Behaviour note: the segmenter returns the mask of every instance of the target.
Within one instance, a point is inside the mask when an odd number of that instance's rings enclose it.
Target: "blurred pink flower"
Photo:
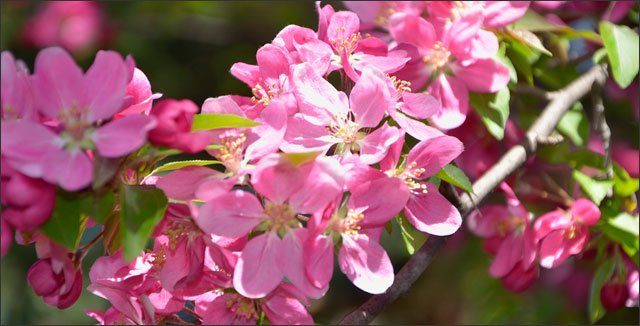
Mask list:
[[[191,130],[193,117],[199,110],[198,106],[190,100],[181,100],[165,99],[157,103],[151,111],[151,115],[156,119],[156,125],[154,129],[150,130],[148,136],[151,143],[157,146],[165,146],[177,149],[187,153],[196,153],[206,148],[212,141],[212,135],[206,131],[192,132]]]
[[[100,4],[93,1],[65,1],[63,2],[41,2],[37,12],[24,24],[22,33],[25,43],[41,48],[52,46],[61,46],[74,53],[88,52],[100,46],[106,39],[108,31]]]

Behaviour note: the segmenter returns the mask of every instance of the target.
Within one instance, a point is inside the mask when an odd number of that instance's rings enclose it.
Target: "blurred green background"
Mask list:
[[[99,4],[110,30],[110,40],[99,47],[132,55],[151,82],[153,91],[163,93],[166,98],[188,98],[200,105],[206,98],[229,94],[250,95],[250,89],[227,72],[234,62],[255,63],[255,52],[262,45],[269,42],[285,25],[294,24],[317,29],[317,19],[313,2],[244,2],[147,2],[108,2]],[[489,276],[487,271],[492,258],[481,250],[481,239],[470,236],[464,227],[438,255],[410,292],[388,307],[373,323],[382,324],[587,324],[586,306],[593,262],[572,263],[549,273],[543,273],[536,285],[523,294],[514,294],[503,288],[500,281]],[[75,305],[65,311],[52,308],[35,295],[26,282],[26,272],[36,258],[34,248],[15,245],[1,261],[1,324],[94,324],[94,320],[84,315],[86,309],[107,309],[106,301],[85,291]],[[44,2],[2,1],[0,21],[0,48],[11,52],[32,68],[37,49],[26,44],[23,38],[23,25]],[[337,268],[330,290],[323,299],[315,301],[310,309],[317,323],[334,323],[370,296],[354,287]],[[391,235],[384,234],[383,243],[388,250],[397,271],[408,257],[396,225]],[[638,309],[626,308],[606,315],[601,324],[638,324]],[[88,266],[102,251],[99,245],[93,248],[83,265],[85,269],[85,289],[88,284]],[[94,50],[74,54],[84,68],[89,66],[95,54]],[[344,8],[341,3],[329,2],[337,9]]]

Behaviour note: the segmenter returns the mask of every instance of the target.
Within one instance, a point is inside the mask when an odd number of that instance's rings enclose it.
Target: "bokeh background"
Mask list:
[[[250,95],[250,90],[242,83],[231,76],[228,71],[234,62],[255,63],[255,52],[262,45],[270,42],[277,33],[289,23],[316,29],[317,19],[313,2],[296,1],[248,2],[243,1],[223,2],[106,2],[77,6],[73,9],[45,9],[47,2],[2,1],[0,20],[0,50],[9,50],[31,68],[38,49],[53,44],[64,44],[85,69],[90,65],[97,49],[109,49],[132,55],[151,82],[153,90],[169,98],[189,98],[200,105],[206,98],[229,94]],[[575,260],[550,272],[543,271],[539,281],[526,293],[514,294],[503,288],[499,280],[491,278],[487,272],[491,257],[482,251],[482,241],[469,234],[463,227],[438,255],[410,292],[388,307],[373,323],[382,324],[587,324],[587,303],[593,263],[586,260]],[[25,279],[28,268],[36,259],[34,248],[15,245],[1,261],[1,298],[0,323],[5,324],[94,324],[94,320],[84,315],[86,309],[105,309],[109,305],[106,301],[85,291],[75,305],[65,311],[50,307],[34,294]],[[370,296],[352,285],[337,268],[330,290],[324,298],[314,302],[310,309],[317,323],[323,324],[334,323]],[[388,250],[397,271],[409,256],[405,249],[397,225],[390,234],[384,234],[383,244]],[[599,324],[638,324],[638,308],[627,308],[606,314]],[[84,262],[85,288],[88,284],[88,269],[92,261],[101,254],[102,248],[97,244]],[[337,9],[345,8],[338,2],[329,2]]]

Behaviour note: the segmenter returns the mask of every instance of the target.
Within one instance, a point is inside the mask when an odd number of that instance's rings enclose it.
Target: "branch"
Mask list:
[[[590,91],[594,82],[603,83],[607,76],[606,67],[597,65],[566,87],[554,93],[552,99],[539,117],[529,129],[522,143],[513,147],[490,169],[473,184],[473,194],[465,193],[460,197],[460,205],[459,209],[464,218],[474,209],[475,205],[481,202],[503,181],[513,172],[525,163],[528,157],[537,150],[538,140],[548,137],[554,130],[560,119],[572,105]],[[442,237],[430,236],[423,246],[412,256],[396,275],[393,285],[384,293],[373,296],[360,306],[341,320],[339,324],[368,324],[390,303],[409,290],[411,286],[426,269],[439,249],[446,241],[448,237]]]

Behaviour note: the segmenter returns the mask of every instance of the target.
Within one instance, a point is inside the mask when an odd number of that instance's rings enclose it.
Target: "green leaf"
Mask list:
[[[498,53],[495,58],[496,59],[506,67],[509,69],[510,81],[510,82],[517,83],[518,79],[516,70],[513,64],[510,59],[506,56],[506,43],[502,43],[498,52]]]
[[[536,51],[532,51],[531,49],[516,41],[510,41],[507,50],[507,55],[513,64],[517,72],[521,74],[529,85],[533,85],[533,73],[532,66],[540,57],[540,53]]]
[[[640,189],[639,179],[631,177],[625,169],[618,165],[619,164],[613,163],[614,181],[614,193],[619,196],[627,197],[632,195]]]
[[[299,166],[306,163],[313,161],[319,156],[321,152],[317,151],[313,151],[315,152],[292,153],[282,153],[281,156],[286,158],[295,166]]]
[[[639,238],[639,218],[630,214],[625,212],[622,212],[617,215],[607,220],[604,224],[600,225],[601,229],[607,237],[616,242],[621,244],[626,253],[631,257],[640,249]]]
[[[596,180],[576,170],[574,170],[572,175],[575,180],[579,183],[582,190],[596,205],[600,205],[600,204],[607,194],[612,188],[614,183],[613,180]]]
[[[400,216],[397,220],[401,234],[406,249],[409,255],[413,255],[415,251],[415,247],[413,245],[414,238],[404,226],[404,222],[402,221],[406,221],[406,219],[401,217]]]
[[[566,112],[559,122],[557,127],[559,131],[570,139],[576,146],[584,146],[589,138],[589,132],[590,128],[588,119],[580,102],[576,102],[570,110]]]
[[[113,208],[115,204],[115,195],[112,190],[102,194],[88,194],[86,200],[83,201],[82,210],[83,213],[91,217],[96,223],[104,224],[109,216],[113,211]]]
[[[534,49],[549,56],[552,56],[552,53],[547,49],[544,46],[540,40],[535,34],[530,31],[523,29],[507,29],[508,35],[515,40],[525,45],[530,48]]]
[[[121,220],[120,229],[124,251],[124,258],[129,261],[136,257],[145,247],[154,228],[162,219],[167,206],[168,201],[163,192],[159,188],[136,185],[122,185],[120,192]]]
[[[447,164],[435,175],[444,181],[453,185],[468,192],[473,192],[473,187],[469,179],[462,170],[453,165]]]
[[[40,228],[50,239],[72,251],[76,250],[76,244],[80,231],[82,208],[85,204],[87,197],[63,192],[58,192],[56,196],[54,211],[48,221]]]
[[[604,45],[607,51],[614,79],[618,84],[623,89],[629,86],[634,79],[638,72],[640,64],[640,43],[638,34],[630,28],[626,26],[616,25],[606,21],[601,21],[599,27],[600,33],[602,37]]]
[[[248,128],[257,126],[260,124],[257,122],[237,115],[229,114],[196,114],[194,117],[192,127],[192,131],[207,130],[226,128]]]
[[[502,140],[504,136],[504,129],[509,113],[509,109],[510,93],[508,88],[503,88],[503,89],[493,94],[486,94],[470,93],[470,102],[472,106],[479,114],[488,131],[498,140]]]
[[[151,173],[151,175],[161,172],[166,171],[170,171],[179,169],[184,167],[193,166],[204,166],[216,164],[219,164],[220,162],[216,160],[187,160],[185,161],[176,161],[167,163],[155,169]]]
[[[605,310],[601,303],[600,298],[600,291],[602,287],[612,275],[613,271],[615,265],[613,259],[608,259],[601,264],[596,271],[593,278],[590,289],[589,302],[589,320],[591,324],[593,324],[603,317],[605,313]]]
[[[607,55],[607,51],[606,48],[601,48],[597,50],[594,53],[592,57],[592,61],[596,64],[599,64],[604,63],[604,59],[605,59]]]

